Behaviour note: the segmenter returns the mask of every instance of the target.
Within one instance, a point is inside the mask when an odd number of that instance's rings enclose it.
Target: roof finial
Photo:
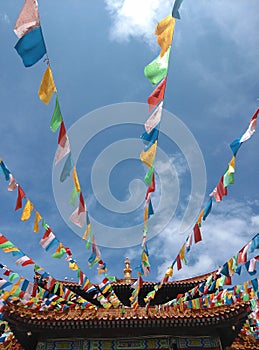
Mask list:
[[[131,282],[132,278],[132,274],[131,276],[132,270],[130,266],[130,261],[127,257],[125,260],[124,276],[123,280],[124,279],[127,282]]]

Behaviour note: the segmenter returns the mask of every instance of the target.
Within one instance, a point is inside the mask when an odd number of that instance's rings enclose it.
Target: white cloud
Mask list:
[[[175,266],[173,279],[180,279],[194,276],[209,272],[216,269],[239,251],[251,238],[257,234],[259,226],[259,216],[254,214],[251,207],[244,202],[237,202],[230,200],[227,202],[213,203],[213,207],[212,212],[202,226],[201,229],[203,241],[193,245],[187,257],[190,265],[184,266],[179,272]],[[150,253],[155,255],[158,259],[160,257],[161,263],[158,268],[157,273],[157,280],[160,280],[166,270],[172,263],[188,235],[179,235],[175,228],[179,226],[175,220],[168,225],[168,226],[150,246]],[[155,254],[159,251],[159,257]]]
[[[168,0],[163,2],[163,7],[160,0],[105,0],[107,9],[113,20],[111,31],[111,35],[112,39],[120,42],[127,41],[131,38],[138,38],[150,43],[154,43],[154,29],[157,22],[170,13],[172,6],[172,2]]]

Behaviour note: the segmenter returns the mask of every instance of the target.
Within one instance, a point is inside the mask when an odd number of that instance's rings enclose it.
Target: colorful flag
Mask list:
[[[76,189],[77,192],[79,193],[81,190],[78,177],[76,169],[76,167],[74,167],[73,172],[73,177],[74,185]]]
[[[212,199],[211,197],[206,205],[205,210],[204,208],[203,220],[205,221],[207,217],[210,213],[212,208]]]
[[[89,235],[91,232],[91,226],[89,216],[87,211],[86,214],[86,229],[84,234],[82,238],[84,240],[86,240]]]
[[[168,69],[169,60],[170,54],[170,46],[162,58],[160,55],[157,57],[150,63],[145,67],[144,72],[145,76],[149,79],[152,85],[155,85],[159,83],[162,79],[166,77]]]
[[[11,173],[9,175],[10,178],[8,187],[8,191],[14,191],[16,188],[18,184],[17,183],[15,179]]]
[[[55,253],[52,254],[52,257],[55,258],[59,258],[59,259],[63,257],[63,256],[66,252],[66,250],[61,242],[60,242],[58,247],[55,252]]]
[[[231,184],[234,184],[234,180],[235,166],[235,157],[234,155],[229,163],[228,168],[225,173],[224,176],[223,181],[224,187],[226,187]]]
[[[24,207],[23,214],[22,212],[21,219],[23,221],[27,221],[29,219],[34,208],[34,207],[30,200],[28,199]]]
[[[62,122],[63,118],[62,117],[58,100],[58,96],[56,93],[56,102],[54,112],[51,120],[50,127],[53,132],[57,132],[56,131],[60,126]]]
[[[16,260],[16,264],[19,265],[20,263],[22,267],[23,265],[23,267],[27,265],[32,264],[34,265],[35,263],[32,259],[25,255]]]
[[[33,29],[40,26],[40,22],[38,10],[38,5],[37,0],[25,0],[25,2],[16,21],[14,28],[14,31],[18,38],[20,38],[28,32]]]
[[[154,34],[158,36],[157,41],[159,45],[161,48],[160,56],[162,57],[166,52],[170,46],[172,41],[173,34],[175,25],[175,19],[171,16],[173,15],[169,15],[159,22],[155,30]]]
[[[60,176],[60,181],[63,182],[70,176],[71,171],[73,168],[73,164],[71,152],[69,153],[63,168]]]
[[[22,188],[18,185],[18,194],[16,204],[15,210],[17,210],[21,208],[22,208],[22,200],[26,195]]]
[[[25,67],[29,67],[37,63],[46,53],[46,49],[41,27],[38,27],[27,33],[20,39],[19,40],[15,46],[15,49],[22,59],[23,63]]]
[[[175,1],[172,12],[172,16],[175,18],[180,19],[180,15],[179,10],[183,1],[184,0],[175,0]]]
[[[166,86],[166,78],[164,78],[158,85],[148,98],[149,110],[150,111],[160,102],[164,99],[164,95]]]
[[[60,127],[59,135],[58,140],[58,148],[55,157],[55,164],[56,164],[67,155],[70,151],[70,146],[66,131],[66,129],[63,121],[62,120]]]
[[[259,109],[257,109],[257,110],[253,116],[250,121],[249,126],[245,133],[242,136],[240,140],[240,143],[244,142],[251,138],[251,136],[255,133],[256,129],[257,118],[259,111]]]
[[[42,218],[38,211],[35,212],[34,226],[33,231],[37,233],[39,232],[39,222]]]
[[[194,235],[194,242],[197,243],[202,240],[202,238],[200,230],[199,225],[196,223],[193,229]]]
[[[0,168],[2,171],[5,177],[6,181],[9,181],[10,179],[10,172],[8,168],[6,166],[2,159],[0,157]]]
[[[147,201],[149,193],[151,193],[155,191],[155,175],[153,171],[152,177],[152,181],[150,186],[148,187],[145,198]]]
[[[141,136],[141,138],[144,144],[146,145],[144,149],[146,151],[157,141],[159,133],[159,130],[156,128],[154,128],[150,133],[144,132]]]
[[[144,180],[147,185],[151,185],[152,181],[152,180],[154,169],[153,164],[149,169],[145,176]]]
[[[44,74],[41,82],[40,87],[38,91],[39,99],[40,97],[41,101],[48,105],[51,99],[54,92],[56,92],[56,88],[53,77],[51,69],[49,65],[48,66]]]
[[[156,154],[157,145],[157,141],[146,151],[142,151],[142,153],[140,155],[140,160],[149,168],[151,167],[154,161]]]
[[[84,201],[84,199],[81,191],[80,194],[79,205],[77,209],[71,214],[70,219],[74,224],[82,228],[84,226],[86,217],[86,207]]]
[[[240,137],[236,139],[230,144],[230,147],[232,151],[234,156],[236,156],[236,155],[238,151],[241,146],[242,143],[240,141],[241,137]]]
[[[52,233],[54,232],[50,232],[45,238],[45,234],[43,237],[40,241],[40,245],[47,251],[52,247],[54,246],[54,244],[58,243],[58,242],[54,234]]]
[[[147,120],[145,124],[145,128],[147,133],[149,133],[160,123],[161,119],[163,103],[163,100],[158,106],[156,109],[152,114]]]

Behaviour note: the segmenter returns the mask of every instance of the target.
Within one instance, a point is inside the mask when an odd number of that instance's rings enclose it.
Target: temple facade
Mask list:
[[[165,283],[157,292],[155,297],[146,309],[144,298],[154,287],[156,283],[144,282],[138,296],[138,302],[139,306],[135,309],[130,307],[131,285],[136,281],[132,278],[129,260],[125,260],[124,278],[118,280],[112,284],[113,289],[124,307],[105,309],[89,294],[81,290],[76,282],[62,281],[68,288],[76,293],[80,293],[87,300],[97,305],[90,309],[75,308],[58,311],[53,310],[43,311],[27,308],[10,303],[5,307],[4,318],[8,323],[14,335],[10,349],[41,350],[105,350],[112,349],[116,350],[139,349],[170,349],[174,350],[197,349],[210,350],[241,349],[237,342],[240,331],[248,315],[251,311],[249,302],[238,302],[230,306],[226,305],[197,310],[186,308],[176,307],[164,308],[164,304],[178,295],[184,293],[203,281],[207,279],[208,274],[189,279]],[[236,340],[236,348],[231,347]],[[251,344],[247,349],[254,349]]]

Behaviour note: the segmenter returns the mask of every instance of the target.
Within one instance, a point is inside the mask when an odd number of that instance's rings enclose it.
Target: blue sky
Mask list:
[[[206,165],[207,180],[204,204],[223,174],[232,155],[228,145],[246,130],[251,116],[258,106],[259,89],[258,37],[257,33],[259,4],[256,0],[238,0],[227,3],[223,1],[184,0],[181,10],[181,20],[176,23],[172,49],[164,107],[179,118],[191,132],[198,143]],[[159,54],[159,49],[153,32],[157,22],[170,13],[172,6],[171,1],[145,0],[112,0],[89,2],[76,0],[71,1],[47,0],[38,2],[43,32],[59,97],[59,101],[67,130],[83,116],[102,107],[123,102],[145,103],[153,88],[143,74],[144,67]],[[57,144],[57,135],[51,132],[49,124],[54,108],[54,98],[47,107],[39,99],[37,93],[46,65],[42,60],[27,70],[14,49],[17,39],[13,31],[13,27],[23,3],[17,0],[2,0],[0,4],[0,40],[1,52],[0,61],[1,135],[0,142],[1,156],[36,207],[51,227],[59,240],[70,247],[80,266],[93,282],[98,281],[96,269],[89,270],[87,263],[89,252],[84,248],[84,243],[67,225],[60,214],[53,194],[52,181],[52,167]],[[202,227],[203,241],[192,248],[189,257],[189,266],[175,274],[175,278],[182,278],[213,270],[233,255],[258,232],[259,221],[258,178],[259,160],[258,155],[259,141],[258,133],[242,146],[237,156],[235,183],[221,203],[215,203],[211,214]],[[191,178],[187,162],[181,151],[173,142],[162,135],[159,139],[159,145],[168,157],[167,162],[157,157],[157,171],[161,174],[165,173],[164,185],[169,187],[173,179],[166,173],[167,167],[173,165],[176,170],[180,196],[174,217],[164,230],[148,242],[150,253],[151,272],[147,280],[159,280],[178,252],[188,233],[179,233],[179,223],[190,199]],[[90,141],[80,155],[77,166],[80,181],[91,217],[112,227],[129,226],[133,222],[141,225],[143,215],[141,205],[133,213],[115,214],[104,208],[97,201],[91,188],[91,171],[98,154],[106,147],[120,139],[138,139],[144,128],[139,125],[122,126],[105,130]],[[40,236],[32,232],[32,220],[25,224],[20,221],[20,213],[14,212],[16,194],[7,192],[7,184],[1,178],[0,195],[0,231],[9,239],[53,276],[61,279],[66,276],[76,279],[76,274],[69,270],[65,261],[56,261],[39,246]],[[136,159],[126,159],[112,170],[109,181],[112,193],[118,200],[123,201],[129,199],[129,183],[135,179],[142,180],[145,174],[144,166]],[[139,264],[141,246],[118,249],[102,247],[101,237],[106,233],[101,231],[98,243],[110,274],[121,277],[125,257],[129,255],[133,268]],[[16,271],[15,261],[7,255],[0,251],[1,261]],[[30,268],[17,269],[24,275],[33,276]],[[158,181],[158,189],[153,202],[158,203],[161,186]],[[171,199],[168,191],[168,205],[163,210],[171,212]],[[133,189],[143,191],[143,185],[138,181]],[[148,114],[142,116],[144,122]]]

